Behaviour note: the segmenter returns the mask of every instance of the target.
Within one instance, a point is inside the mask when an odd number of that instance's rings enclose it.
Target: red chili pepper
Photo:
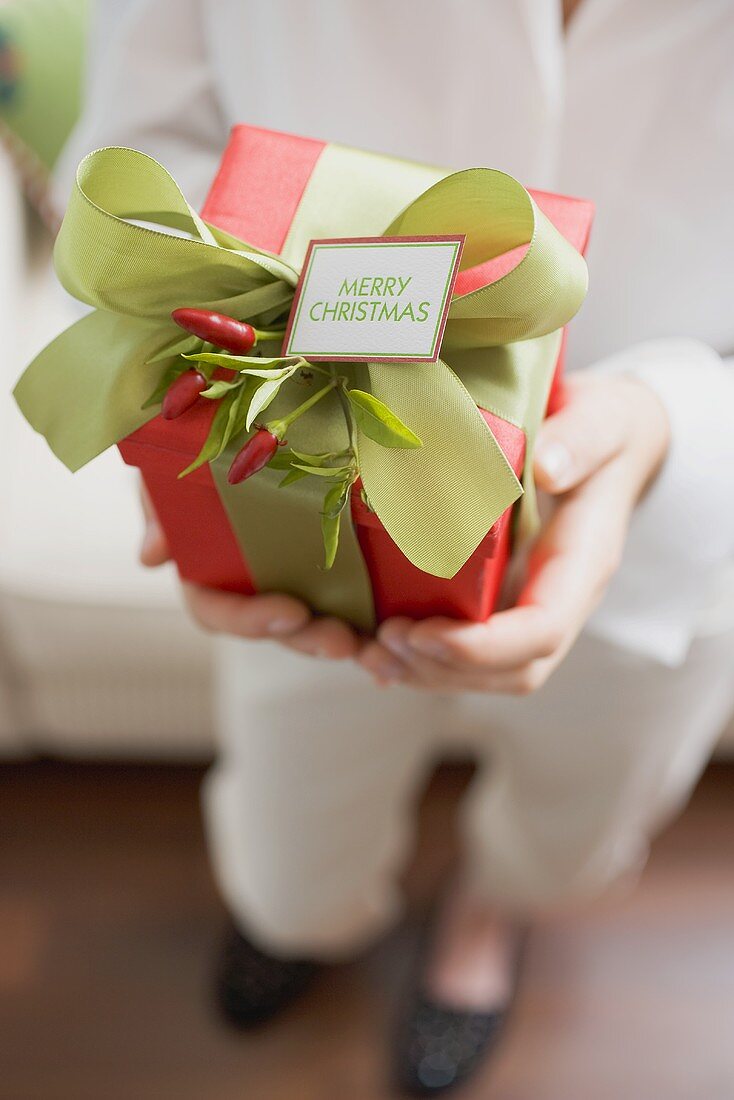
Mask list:
[[[168,420],[174,419],[180,416],[195,404],[201,392],[207,388],[209,384],[205,376],[197,370],[191,369],[181,374],[171,383],[163,399],[161,413],[162,417]]]
[[[279,439],[275,434],[266,428],[260,428],[250,437],[235,457],[229,469],[227,477],[229,483],[234,485],[240,483],[261,470],[268,463],[275,453],[279,445]]]
[[[173,311],[171,315],[173,320],[186,331],[234,355],[246,355],[256,343],[256,333],[252,326],[229,316],[209,310],[192,308],[180,308]]]

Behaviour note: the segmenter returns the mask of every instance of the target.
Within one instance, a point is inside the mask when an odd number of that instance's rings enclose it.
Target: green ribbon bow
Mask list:
[[[131,149],[103,148],[83,160],[55,250],[56,268],[66,290],[96,310],[62,333],[31,364],[14,390],[21,411],[72,471],[147,422],[158,410],[141,408],[164,372],[197,344],[171,322],[171,311],[184,305],[212,309],[265,328],[288,315],[308,239],[317,236],[404,236],[465,234],[462,268],[471,268],[524,244],[529,247],[520,262],[499,281],[453,299],[438,363],[353,365],[352,376],[392,409],[423,441],[419,449],[386,449],[359,432],[356,441],[361,476],[370,503],[393,540],[412,563],[430,574],[451,578],[466,562],[498,517],[524,492],[478,409],[477,404],[525,428],[529,450],[544,410],[562,328],[578,310],[587,291],[585,260],[552,225],[519,182],[498,171],[479,168],[452,174],[328,145],[301,202],[281,257],[256,248],[203,221],[191,208],[171,176],[153,159]],[[281,587],[304,597],[320,610],[337,612],[367,626],[373,619],[368,580],[351,527],[341,545],[333,574],[321,574],[313,547],[312,495],[300,485],[275,493],[269,469],[238,487],[227,486],[224,474],[233,447],[211,465],[218,489],[260,588]],[[334,395],[293,425],[292,446],[303,451],[339,450],[345,444],[343,419]],[[533,508],[530,462],[526,462],[526,521]],[[297,401],[285,386],[274,415]]]

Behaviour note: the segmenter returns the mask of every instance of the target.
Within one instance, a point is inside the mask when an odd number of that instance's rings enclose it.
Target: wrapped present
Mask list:
[[[585,247],[593,213],[587,201],[528,191],[502,171],[474,169],[454,173],[313,140],[239,125],[235,129],[201,216],[191,209],[169,175],[154,160],[132,150],[102,149],[84,160],[56,248],[56,268],[67,290],[96,309],[53,342],[29,367],[14,391],[22,412],[72,470],[116,442],[126,462],[140,467],[182,576],[197,583],[243,593],[277,590],[300,596],[318,612],[340,615],[366,630],[392,614],[486,619],[498,594],[513,527],[525,535],[535,523],[531,462],[533,439],[558,386],[565,326],[581,305],[586,289]],[[355,361],[330,365],[314,350],[310,357],[283,355],[283,337],[309,243],[322,238],[440,239],[461,235],[463,251],[437,359],[429,362]],[[213,311],[249,324],[256,344],[222,352],[224,337],[173,322],[195,311]],[[275,434],[264,469],[234,485],[230,475],[253,432]],[[160,415],[161,403],[183,392],[185,412],[172,420]]]

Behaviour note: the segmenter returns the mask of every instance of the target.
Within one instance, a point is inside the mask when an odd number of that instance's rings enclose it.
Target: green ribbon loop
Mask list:
[[[466,234],[461,269],[469,269],[523,245],[529,246],[519,264],[500,280],[452,300],[442,351],[446,363],[401,365],[371,364],[369,370],[372,391],[398,414],[424,442],[421,450],[389,452],[359,435],[360,467],[367,495],[389,534],[412,562],[424,571],[447,578],[455,575],[504,511],[521,496],[523,489],[466,388],[451,368],[455,354],[467,349],[485,349],[541,337],[558,330],[578,311],[587,291],[586,263],[545,217],[522,186],[506,174],[491,169],[474,169],[448,175],[426,190],[388,225],[385,236],[405,236]],[[534,508],[530,463],[526,464],[530,506]],[[549,378],[540,387],[544,408]],[[525,528],[535,525],[525,509]],[[536,378],[531,379],[534,393],[540,390]]]
[[[263,292],[256,311],[289,304],[299,274],[284,261],[208,226],[190,207],[172,177],[157,161],[135,150],[108,148],[90,154],[81,162],[67,211],[55,245],[55,265],[61,283],[75,297],[98,309],[128,316],[155,318],[174,330],[169,314],[183,304],[229,312],[253,308],[246,296],[259,289]],[[140,223],[150,223],[188,234],[179,237]]]
[[[434,184],[405,209],[387,228],[384,235],[410,236],[430,233],[445,235],[464,233],[466,238],[461,263],[462,271],[472,268],[526,244],[528,248],[522,260],[500,280],[453,299],[442,349],[494,346],[541,336],[562,327],[576,314],[585,297],[588,284],[586,262],[537,207],[531,196],[515,179],[497,170],[478,168],[453,173]]]
[[[75,470],[157,414],[140,408],[176,355],[190,348],[170,318],[171,311],[185,305],[217,310],[263,327],[288,314],[306,241],[315,235],[364,235],[380,225],[387,236],[466,234],[462,267],[473,267],[520,246],[528,246],[522,260],[501,280],[452,300],[440,361],[433,364],[369,364],[369,386],[422,438],[423,447],[413,450],[384,449],[360,433],[357,439],[360,470],[369,500],[390,535],[409,560],[427,573],[450,578],[463,565],[498,517],[521,495],[523,489],[477,408],[477,402],[524,428],[531,439],[543,410],[560,328],[578,311],[586,291],[585,261],[542,214],[520,183],[500,172],[481,168],[445,175],[435,170],[331,145],[318,163],[283,250],[291,263],[207,224],[191,209],[172,177],[152,158],[130,149],[106,148],[84,159],[55,250],[56,271],[68,291],[97,310],[63,333],[36,358],[16,386],[15,395],[21,410],[66,465]],[[220,470],[216,477],[231,516],[234,494],[224,490]],[[354,555],[354,535],[344,553]]]

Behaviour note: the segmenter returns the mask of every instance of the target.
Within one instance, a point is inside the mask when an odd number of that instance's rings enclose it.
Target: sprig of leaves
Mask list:
[[[269,407],[285,383],[298,371],[312,366],[299,358],[268,358],[241,356],[209,351],[201,351],[193,354],[183,354],[164,374],[144,408],[160,403],[171,383],[186,369],[186,362],[196,362],[209,378],[216,367],[234,372],[229,378],[213,380],[200,396],[218,403],[206,441],[195,459],[178,477],[182,477],[220,456],[233,438],[251,428],[257,417]],[[355,449],[351,447],[341,452],[306,453],[293,450],[276,452],[269,464],[271,468],[285,471],[278,487],[285,488],[307,477],[320,478],[328,484],[321,513],[321,525],[325,556],[324,569],[333,567],[338,548],[341,518],[349,502],[352,488],[359,475]],[[323,388],[323,395],[332,387],[339,391],[352,440],[354,423],[363,434],[381,446],[396,449],[414,449],[422,446],[422,441],[386,404],[369,392],[348,387],[346,378],[338,377],[332,365],[330,385]],[[272,422],[272,430],[281,438],[289,420],[307,411],[322,395],[318,393],[285,418]]]
[[[326,493],[321,514],[321,525],[324,548],[324,567],[327,571],[332,567],[337,553],[341,518],[350,498],[351,488],[358,476],[356,458],[351,448],[340,452],[307,453],[292,449],[275,454],[269,465],[272,469],[287,470],[278,488],[284,488],[306,477],[316,477],[331,483]]]

